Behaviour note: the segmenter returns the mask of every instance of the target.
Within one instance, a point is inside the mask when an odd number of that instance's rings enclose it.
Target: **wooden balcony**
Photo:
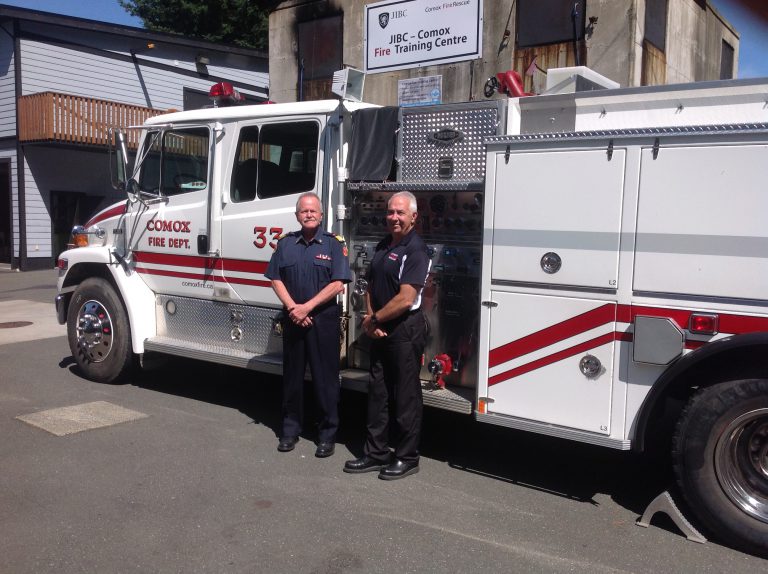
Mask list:
[[[141,125],[148,118],[165,113],[165,111],[85,97],[49,92],[44,92],[20,97],[18,101],[19,111],[19,121],[18,132],[21,143],[48,142],[95,146],[108,146],[109,128]],[[137,149],[140,134],[140,130],[128,130],[126,135],[129,148]]]

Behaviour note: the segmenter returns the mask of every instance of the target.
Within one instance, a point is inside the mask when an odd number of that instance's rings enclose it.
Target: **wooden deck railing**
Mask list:
[[[50,92],[43,92],[20,97],[18,102],[19,110],[19,138],[21,142],[53,142],[102,146],[108,145],[109,128],[141,125],[146,119],[166,112],[158,110],[97,99]],[[140,130],[127,130],[127,141],[130,148],[137,148],[140,134]]]

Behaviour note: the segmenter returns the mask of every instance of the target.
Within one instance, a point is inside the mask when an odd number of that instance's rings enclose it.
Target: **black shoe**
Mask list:
[[[363,457],[353,460],[346,461],[344,466],[343,471],[347,473],[362,473],[374,471],[378,471],[387,466],[388,462],[373,459],[367,456],[363,456]]]
[[[319,458],[323,458],[332,456],[335,451],[335,442],[322,441],[318,443],[317,448],[315,452],[315,456]]]
[[[419,469],[418,461],[413,461],[409,462],[398,459],[384,468],[382,468],[379,474],[379,478],[385,480],[396,480],[417,473]]]
[[[278,444],[277,450],[281,452],[288,452],[293,450],[295,446],[298,441],[298,437],[281,437]]]

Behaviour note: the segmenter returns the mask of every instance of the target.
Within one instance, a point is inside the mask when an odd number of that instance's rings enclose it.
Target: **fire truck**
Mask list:
[[[223,106],[158,115],[144,123],[132,162],[126,130],[114,130],[113,179],[128,197],[72,231],[75,247],[61,254],[56,304],[59,322],[67,324],[70,348],[84,376],[99,382],[120,381],[134,364],[148,365],[152,357],[171,355],[279,374],[282,369],[280,304],[264,274],[278,237],[296,228],[295,203],[301,192],[316,191],[325,207],[324,228],[346,238],[354,278],[342,296],[342,385],[365,390],[370,344],[361,330],[367,269],[377,242],[386,234],[386,199],[399,190],[413,191],[418,200],[418,230],[429,246],[431,268],[422,303],[430,328],[422,373],[424,404],[474,416],[478,421],[625,451],[645,451],[653,444],[668,444],[679,489],[698,525],[728,544],[766,556],[768,549],[768,204],[768,80],[740,80],[657,87],[611,88],[578,68],[553,72],[551,89],[543,95],[409,108],[383,107],[343,99],[266,105]]]

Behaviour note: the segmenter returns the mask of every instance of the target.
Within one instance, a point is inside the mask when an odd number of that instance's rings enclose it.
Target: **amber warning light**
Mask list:
[[[209,91],[209,96],[217,106],[226,106],[233,105],[245,102],[245,97],[241,94],[228,82],[220,82],[212,86]]]

